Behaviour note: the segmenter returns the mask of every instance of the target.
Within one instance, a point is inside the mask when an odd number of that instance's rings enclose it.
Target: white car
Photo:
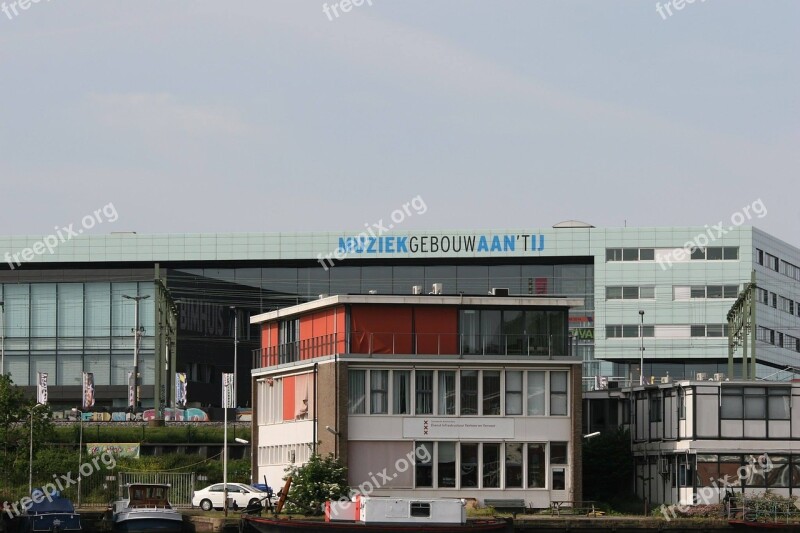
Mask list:
[[[266,507],[268,494],[246,484],[238,483],[227,483],[228,493],[228,498],[232,500],[228,508],[245,508],[259,502]],[[208,511],[212,509],[223,509],[223,483],[217,483],[209,486],[203,489],[195,491],[192,498],[192,505],[199,507],[204,511]]]

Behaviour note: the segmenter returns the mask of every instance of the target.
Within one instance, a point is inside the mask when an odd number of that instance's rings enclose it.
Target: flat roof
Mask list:
[[[256,324],[290,316],[302,314],[322,308],[345,304],[365,304],[422,305],[428,305],[514,307],[582,307],[585,301],[581,298],[526,296],[479,296],[425,295],[333,295],[309,302],[252,316],[250,320],[250,324]]]

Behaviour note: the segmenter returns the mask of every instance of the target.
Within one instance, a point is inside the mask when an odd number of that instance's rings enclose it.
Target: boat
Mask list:
[[[465,501],[460,499],[371,497],[357,496],[353,501],[326,502],[324,520],[263,517],[243,514],[241,525],[242,533],[266,533],[340,531],[353,531],[369,533],[400,532],[444,533],[496,531],[510,531],[511,525],[507,520],[491,518],[470,520],[466,519]]]
[[[116,501],[112,505],[112,529],[118,533],[145,533],[153,531],[157,533],[183,533],[184,524],[182,515],[171,506],[168,499],[170,485],[166,484],[140,483],[132,483],[127,486],[129,499]]]
[[[731,492],[726,494],[725,501],[728,517],[728,524],[735,529],[783,531],[797,532],[800,528],[800,502],[788,500],[772,499],[761,497],[750,497],[735,495]]]
[[[80,517],[70,500],[61,496],[60,492],[52,492],[48,495],[41,489],[33,489],[31,496],[33,501],[21,517],[19,529],[20,533],[49,532],[64,532],[62,533],[81,531],[82,527]]]

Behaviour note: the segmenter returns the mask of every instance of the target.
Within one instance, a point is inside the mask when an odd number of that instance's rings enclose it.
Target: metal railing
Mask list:
[[[545,358],[570,355],[569,335],[469,335],[459,334],[372,332],[354,331],[347,335],[335,333],[253,350],[253,368],[261,368],[285,364],[332,354],[401,355],[417,354],[434,355],[528,356]]]
[[[192,498],[195,486],[196,477],[195,473],[155,472],[147,472],[125,473],[119,473],[119,488],[118,493],[119,499],[127,499],[127,485],[134,483],[149,483],[166,484],[170,485],[169,498],[169,502],[173,508],[192,508]]]

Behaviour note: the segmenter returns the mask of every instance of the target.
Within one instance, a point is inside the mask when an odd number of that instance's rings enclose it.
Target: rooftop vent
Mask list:
[[[697,374],[696,372],[695,380],[698,381],[707,381],[708,379],[708,374],[704,372],[698,372]]]
[[[726,376],[725,373],[714,373],[713,376],[713,381],[722,382],[726,380]]]
[[[323,299],[328,297],[329,295],[326,293],[322,293],[318,295],[319,299]]]
[[[435,283],[433,284],[432,285],[432,290],[430,294],[436,295],[440,295],[443,294],[443,284],[441,283]]]
[[[377,295],[378,293],[379,292],[375,289],[370,289],[368,292],[368,294],[373,295]]]
[[[510,296],[509,295],[509,289],[507,288],[492,288],[489,294],[493,296],[500,297]]]
[[[412,286],[412,294],[415,295],[421,295],[423,292],[423,287],[420,285],[416,285]]]

